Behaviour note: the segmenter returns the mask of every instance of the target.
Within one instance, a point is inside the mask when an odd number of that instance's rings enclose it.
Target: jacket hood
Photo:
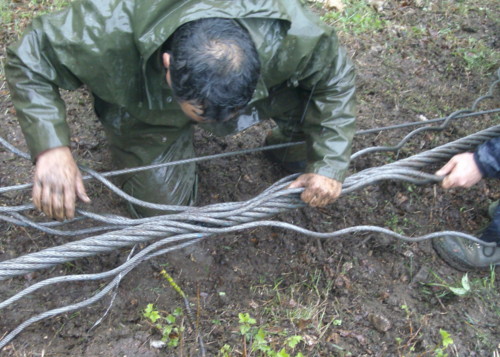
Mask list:
[[[238,19],[245,19],[260,18],[284,20],[291,23],[291,18],[282,1],[272,0],[190,0],[186,1],[180,0],[136,0],[132,25],[134,30],[136,46],[141,56],[141,72],[145,81],[144,88],[145,99],[149,108],[163,109],[165,105],[162,99],[170,94],[170,90],[166,86],[165,80],[159,80],[164,78],[164,70],[158,50],[177,28],[188,22],[204,18],[216,17]],[[260,78],[254,96],[260,97],[268,95]]]
[[[212,0],[208,1],[190,0],[186,1],[180,0],[137,0],[135,4],[135,13],[133,25],[137,47],[144,58],[149,58],[172,34],[178,27],[185,23],[203,18],[213,17],[230,18],[261,18],[291,20],[289,15],[281,2],[276,0]]]

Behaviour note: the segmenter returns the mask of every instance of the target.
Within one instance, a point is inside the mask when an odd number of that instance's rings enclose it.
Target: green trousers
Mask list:
[[[117,135],[116,131],[105,125],[105,129],[109,142],[114,164],[119,168],[127,168],[165,163],[194,157],[193,132],[191,125],[181,129],[150,125],[138,122],[131,131]],[[191,205],[195,203],[197,192],[197,176],[195,163],[189,163],[158,168],[120,176],[118,182],[126,193],[138,199],[149,202],[170,205]],[[173,213],[168,211],[161,211],[128,203],[128,207],[132,215],[136,217],[145,217]]]
[[[170,112],[154,112],[145,110],[134,114],[124,108],[104,101],[94,95],[94,109],[104,128],[110,146],[114,167],[122,169],[158,164],[187,159],[194,157],[193,136],[193,128],[189,121],[183,114],[181,110]],[[116,178],[118,186],[128,194],[140,200],[151,203],[170,205],[192,205],[196,202],[197,182],[196,164],[191,164],[174,165],[122,175]],[[171,211],[162,211],[128,203],[129,212],[135,217],[146,217],[171,213]]]
[[[118,168],[129,168],[170,162],[194,157],[193,136],[193,126],[188,124],[183,126],[165,125],[152,125],[139,120],[121,108],[102,102],[97,98],[94,104],[97,114],[103,125],[109,142],[114,164]],[[197,195],[197,175],[195,163],[170,166],[119,176],[118,183],[125,192],[138,199],[149,202],[171,205],[190,205],[195,204]],[[303,140],[304,136],[299,123],[303,113],[305,101],[295,89],[284,86],[271,92],[269,98],[255,103],[255,108],[251,111],[253,116],[260,113],[256,116],[273,118],[286,134],[287,140],[296,141]],[[201,127],[217,134],[228,134],[243,130],[248,124],[239,125],[244,121],[248,121],[248,114],[245,120],[237,120],[231,125],[224,123],[218,123],[213,127],[205,124]],[[144,217],[172,213],[167,211],[161,211],[136,205],[128,204],[129,210],[134,217]],[[186,118],[181,118],[177,121],[173,118],[167,118],[171,123],[186,122]],[[232,130],[220,131],[229,127]],[[252,120],[252,125],[259,120]],[[280,157],[287,152],[280,153]]]

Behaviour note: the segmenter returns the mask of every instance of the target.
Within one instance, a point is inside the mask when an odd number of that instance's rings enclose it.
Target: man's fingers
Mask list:
[[[53,215],[52,206],[52,202],[51,191],[50,186],[45,185],[44,184],[42,188],[41,199],[41,209],[46,215],[50,217],[54,217]]]
[[[301,196],[301,198],[304,202],[309,203],[313,200],[314,195],[314,191],[311,189],[306,188],[302,193]]]
[[[456,164],[455,160],[452,158],[451,160],[435,173],[438,176],[443,176],[447,175],[452,171]]]
[[[86,192],[80,172],[78,175],[76,182],[76,189],[75,187],[77,197],[82,201],[86,203],[90,203],[90,201],[91,201]]]
[[[33,184],[32,197],[33,203],[38,210],[42,210],[41,200],[42,190],[42,186],[41,182],[36,179],[35,179]]]
[[[312,207],[323,207],[335,201],[340,196],[342,185],[340,182],[318,174],[310,174],[304,174],[300,176],[292,183],[287,188],[296,188],[303,187],[305,188],[301,195],[301,200]]]
[[[311,188],[313,189],[306,189],[301,195],[301,199],[306,203],[313,207],[323,207],[333,202],[337,199],[338,195],[337,191],[333,192],[334,191],[325,191],[320,188],[315,188],[317,189]]]
[[[34,178],[34,184],[32,196],[34,205],[43,211],[47,216],[61,220],[74,217],[76,196],[85,203],[91,202],[85,191],[81,174],[68,147],[64,146],[46,150],[37,156]]]
[[[307,203],[312,207],[321,207],[322,205],[322,200],[316,195],[314,195]]]
[[[73,187],[69,187],[65,189],[64,196],[64,210],[65,216],[67,219],[71,219],[74,217],[75,209],[75,191]]]
[[[300,176],[300,177],[294,180],[287,188],[292,189],[292,188],[296,188],[305,187],[307,181],[302,178],[302,176]]]
[[[452,184],[451,183],[449,176],[446,176],[441,183],[441,186],[445,189],[446,189],[450,188]]]
[[[52,211],[53,217],[60,221],[64,220],[65,216],[64,197],[64,191],[59,188],[54,188],[56,189],[51,190],[52,194]]]

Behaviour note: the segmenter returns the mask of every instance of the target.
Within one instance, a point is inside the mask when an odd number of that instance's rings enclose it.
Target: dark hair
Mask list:
[[[255,46],[248,32],[233,20],[221,18],[207,18],[186,23],[178,28],[172,36],[170,47],[170,69],[171,83],[174,94],[178,100],[190,102],[195,105],[201,106],[203,112],[202,117],[207,120],[223,120],[246,106],[252,97],[260,72],[260,63]]]

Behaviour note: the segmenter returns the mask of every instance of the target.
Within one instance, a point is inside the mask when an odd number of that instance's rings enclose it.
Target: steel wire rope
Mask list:
[[[86,238],[79,241],[70,242],[62,245],[45,249],[44,250],[6,261],[0,262],[0,280],[7,278],[6,274],[13,276],[24,274],[33,270],[44,269],[57,264],[81,258],[109,252],[117,249],[154,239],[166,234],[181,233],[187,227],[200,229],[199,226],[188,225],[182,222],[172,222],[166,219],[167,216],[161,216],[156,221],[152,221],[141,225],[125,228],[117,232],[116,231],[110,232],[97,236]],[[290,209],[286,207],[271,213],[275,214]],[[230,211],[225,214],[233,214]],[[282,194],[287,194],[286,190]],[[271,200],[273,196],[268,196]],[[271,205],[273,201],[268,201]],[[201,229],[206,229],[206,227],[201,227]],[[301,189],[295,189],[296,192]],[[259,215],[261,219],[263,215]]]
[[[119,281],[128,272],[134,268],[130,267],[131,268],[121,272],[119,277],[115,277],[112,283],[107,286],[108,287],[92,298],[80,303],[68,306],[63,308],[52,310],[34,317],[26,321],[20,325],[6,337],[0,345],[1,348],[19,333],[25,328],[31,324],[48,317],[54,316],[61,313],[79,309],[92,303],[105,296]],[[379,227],[368,227],[359,226],[357,227],[352,227],[346,230],[334,232],[338,234],[344,234],[351,231],[359,231],[365,229],[370,231],[382,233],[384,232],[394,236],[400,239],[409,239],[413,241],[419,241],[419,238],[407,238],[387,230],[382,229]],[[280,222],[271,221],[269,222],[252,222],[246,225],[239,227],[229,227],[230,230],[239,228],[243,229],[255,226],[269,225],[272,226],[287,225]],[[294,227],[303,234],[309,234],[320,237],[321,233],[314,232],[310,233],[299,227]],[[439,233],[434,233],[427,236],[421,237],[421,239],[430,239],[445,233],[441,232]],[[477,238],[465,235],[459,232],[449,232],[473,240]],[[215,230],[220,233],[222,229],[213,228],[206,228],[209,230]],[[177,247],[173,247],[170,249],[174,249]],[[229,228],[223,228],[226,230]]]
[[[134,265],[156,256],[163,254],[163,251],[153,252],[165,244],[181,241],[188,241],[204,239],[211,235],[230,233],[246,230],[262,226],[277,228],[293,231],[298,233],[316,238],[325,239],[332,239],[347,234],[365,232],[373,232],[380,233],[408,242],[420,242],[447,234],[468,239],[476,243],[484,243],[475,237],[465,233],[452,231],[447,231],[435,232],[421,236],[415,237],[408,237],[385,228],[375,226],[365,225],[345,228],[334,232],[317,232],[306,229],[290,223],[270,220],[272,221],[258,221],[246,223],[237,226],[218,228],[207,228],[205,233],[186,233],[173,237],[168,237],[154,243],[143,249],[120,266],[106,272],[91,274],[83,274],[55,277],[38,282],[28,287],[6,300],[0,303],[0,309],[4,308],[27,295],[37,290],[46,286],[63,282],[70,282],[86,280],[98,280],[105,279],[122,272],[128,269],[130,265]],[[169,251],[179,249],[178,246],[168,247]],[[494,246],[496,243],[485,243],[485,246]]]
[[[493,91],[500,81],[500,67],[496,73],[497,79],[490,85],[486,94],[476,99],[470,108],[456,111],[448,116],[441,125],[437,126],[422,127],[414,130],[407,134],[400,142],[393,146],[379,146],[367,148],[358,151],[351,156],[351,161],[363,155],[370,153],[377,152],[398,151],[414,136],[425,131],[441,131],[448,127],[448,125],[452,120],[461,115],[472,113],[476,110],[480,102],[494,97]]]
[[[454,234],[463,238],[470,239],[474,241],[478,242],[477,238],[465,234],[460,232],[438,232],[432,233],[428,235],[415,238],[409,238],[398,234],[380,227],[359,226],[355,227],[352,227],[342,230],[333,233],[334,234],[345,234],[345,232],[350,232],[366,230],[372,231],[374,232],[385,233],[395,237],[403,240],[408,239],[412,241],[419,241],[425,239],[431,239],[448,233],[450,234]],[[213,234],[223,232],[234,229],[239,229],[237,228],[245,229],[254,225],[259,226],[278,226],[283,225],[285,226],[290,224],[281,222],[271,221],[265,222],[267,221],[253,221],[255,222],[245,223],[239,226],[225,227],[222,228],[218,227],[205,227],[204,229],[212,232],[209,234]],[[419,161],[416,159],[412,161],[409,161],[410,158],[404,159],[400,161],[402,162],[406,160],[405,164],[408,167],[422,167],[432,161],[437,157],[441,160],[447,155],[457,151],[457,149],[447,148],[447,153],[443,154],[442,152],[435,152],[434,155],[420,156]],[[186,229],[196,229],[199,227],[191,225],[187,223],[181,223],[177,222],[177,226],[167,226],[163,229],[163,233],[168,232],[170,233],[175,232],[179,232],[179,225]],[[414,182],[429,182],[436,181],[436,177],[423,177],[417,173],[416,178],[410,178],[417,181]],[[18,331],[17,334],[21,331],[26,327],[25,323],[29,322],[29,324],[40,320],[36,320],[37,316],[33,318],[20,325],[20,326],[13,332]],[[130,270],[123,271],[119,276],[115,277],[114,281],[118,282],[114,284],[110,283],[107,287],[111,286],[111,288],[117,284],[121,279],[121,277],[133,269],[131,266]],[[411,174],[410,170],[394,176],[402,179],[409,178],[405,175]],[[308,235],[308,231],[300,227],[294,227],[303,234]],[[390,178],[390,175],[382,174],[378,173],[376,176],[368,175],[375,178],[378,174],[378,178],[386,177]],[[355,184],[352,184],[350,189],[354,187],[364,187],[359,182]],[[332,235],[332,233],[322,233],[313,232],[310,234],[314,236],[320,234]],[[81,307],[75,307],[77,306],[81,306],[81,302],[70,306],[77,309]],[[473,107],[482,100],[483,97],[477,99]],[[105,294],[101,295],[102,291],[98,294],[102,297],[106,295],[110,290],[108,289]],[[500,126],[496,126],[492,128],[498,132]],[[87,299],[84,303],[88,301],[96,301],[95,297],[91,299]],[[66,308],[62,308],[60,309],[56,309],[51,311],[57,311],[57,315],[61,310]],[[398,162],[386,165],[386,167],[391,167],[389,166],[399,163]],[[178,245],[167,249],[178,249]],[[453,116],[459,112],[454,112],[449,118]],[[1,344],[0,347],[1,348],[6,344]],[[12,335],[12,333],[7,336],[7,337]],[[488,138],[487,134],[485,137]],[[383,171],[388,171],[384,169]],[[188,242],[184,244],[191,243]],[[41,314],[40,316],[45,314]],[[21,327],[20,331],[19,327]],[[326,236],[322,237],[325,238]],[[159,252],[156,253],[160,254]],[[5,339],[1,340],[4,341]]]
[[[116,232],[112,232],[99,236],[104,239],[93,237],[87,238],[83,240],[95,248],[93,253],[91,249],[86,249],[78,247],[78,242],[73,242],[67,243],[66,247],[72,247],[70,252],[61,246],[49,248],[46,253],[50,255],[52,263],[59,261],[52,255],[56,253],[61,256],[60,261],[76,257],[72,254],[79,254],[84,256],[95,255],[95,253],[104,252],[107,250],[112,250],[114,245],[117,249],[122,245],[127,247],[126,239],[120,239],[116,237]],[[151,232],[155,232],[155,222],[159,219],[166,219],[162,216],[151,219],[147,223],[137,227],[129,227],[119,232],[118,235],[130,233],[137,236],[145,226]],[[287,194],[284,192],[277,192],[270,195],[261,195],[254,199],[255,205],[265,199],[269,201],[275,196]],[[28,260],[33,264],[38,264],[44,259],[38,258],[40,252],[32,254],[29,259],[20,258],[23,260]],[[229,211],[224,213],[226,215],[233,214],[234,205],[231,205]],[[198,218],[189,215],[182,217],[188,220],[195,220]],[[288,183],[280,181],[276,187],[281,188]],[[3,266],[11,265],[12,261],[0,262]],[[128,235],[128,242],[132,242],[135,240]],[[282,210],[291,208],[285,205],[281,207]],[[195,209],[198,216],[202,211],[199,209]],[[242,209],[251,208],[251,204],[250,206]],[[264,214],[269,214],[269,212],[264,212]],[[262,213],[258,215],[262,218]],[[270,192],[267,189],[265,193]],[[217,212],[216,215],[222,215]],[[170,229],[175,232],[174,228]],[[244,205],[244,202],[239,203]],[[296,204],[292,206],[298,206]]]
[[[423,236],[410,238],[385,228],[373,226],[359,226],[342,229],[335,232],[314,232],[298,226],[284,222],[270,221],[256,221],[237,226],[221,228],[206,228],[211,233],[205,234],[195,233],[166,238],[168,242],[160,241],[140,252],[120,266],[108,272],[93,274],[77,275],[53,278],[38,283],[26,289],[0,304],[0,309],[5,307],[40,288],[59,283],[86,280],[98,280],[115,275],[115,278],[100,291],[90,298],[78,303],[55,309],[37,315],[23,322],[0,341],[0,350],[17,335],[30,325],[41,320],[61,314],[77,310],[89,305],[101,299],[111,291],[127,273],[146,260],[156,256],[165,254],[173,250],[184,248],[210,235],[231,232],[265,226],[293,230],[301,234],[323,239],[333,238],[352,233],[367,232],[374,232],[384,234],[407,242],[418,242],[439,237],[445,234],[463,238],[489,246],[496,245],[495,243],[486,244],[478,239],[465,233],[450,231],[435,232]],[[173,240],[185,240],[192,239],[184,243],[155,252],[151,251]]]
[[[370,230],[376,232],[384,232],[378,227],[371,227]],[[357,227],[351,227],[353,230],[358,231],[367,228],[359,226]],[[436,235],[438,236],[444,233],[442,232],[438,233],[437,232],[434,236],[432,235],[428,236],[428,240]],[[261,222],[255,222],[251,224],[254,224],[260,226],[264,224]],[[477,238],[470,236],[468,236],[468,237],[466,235],[462,237],[467,237],[467,238],[473,240]],[[271,221],[270,225],[278,225],[278,223]],[[452,153],[455,151],[451,150],[452,151],[448,150],[448,154]],[[302,230],[302,234],[306,234],[307,232]],[[462,233],[457,232],[453,233],[456,234],[460,235]],[[415,238],[410,238],[414,241],[416,241]],[[433,179],[428,177],[426,180],[431,179]],[[399,237],[397,238],[404,239],[403,237]],[[34,320],[30,320],[30,321],[35,322]],[[428,161],[424,161],[425,164]],[[125,274],[121,274],[122,276]],[[25,327],[20,326],[23,328]],[[439,158],[442,159],[442,157]],[[393,164],[388,164],[391,165]]]
[[[124,226],[116,224],[114,225],[102,226],[68,231],[50,228],[50,226],[40,224],[31,220],[20,214],[16,212],[10,212],[10,217],[8,216],[0,215],[0,220],[14,224],[19,226],[28,227],[34,228],[45,233],[61,236],[72,236],[89,234],[94,233],[116,229],[124,228]]]
[[[423,131],[430,130],[443,130],[451,120],[466,117],[495,113],[499,112],[500,108],[476,112],[472,111],[484,100],[493,97],[493,90],[500,80],[496,80],[490,86],[487,94],[476,99],[473,104],[470,110],[461,110],[453,113],[446,117],[442,118],[433,119],[423,122],[416,122],[406,123],[383,127],[357,131],[354,135],[363,135],[386,130],[390,130],[413,126],[427,125],[433,123],[444,121],[442,125],[438,127],[434,127],[420,128],[411,132],[400,141],[400,143],[393,147],[381,146],[369,148],[359,151],[351,156],[352,160],[368,152],[383,151],[394,151],[398,150],[413,136]],[[178,165],[198,162],[227,157],[252,153],[263,151],[287,148],[305,143],[305,141],[291,142],[241,150],[198,157],[174,161],[166,163],[148,165],[139,167],[116,170],[99,174],[103,177],[117,176],[124,174],[140,172],[146,170]],[[16,148],[0,136],[0,144],[12,152],[21,157],[29,160],[30,156]],[[27,189],[33,186],[31,183],[27,183],[8,187],[0,188],[0,193],[16,190]],[[87,180],[93,177],[93,175],[87,175],[82,178]],[[497,72],[497,77],[500,78],[500,68]],[[85,167],[79,167],[85,170]]]
[[[276,195],[285,197],[291,193],[297,194],[302,189],[286,190],[274,192],[271,188],[251,200],[252,204],[245,206],[246,202],[223,204],[217,204],[218,209],[211,213],[210,208],[194,208],[195,215],[178,213],[175,221],[169,220],[169,215],[153,218],[148,222],[135,226],[127,227],[119,231],[115,231],[54,247],[6,261],[0,262],[0,279],[4,279],[38,269],[42,269],[71,260],[103,253],[161,237],[166,234],[185,233],[184,229],[189,226],[184,222],[180,222],[181,218],[187,221],[195,220],[200,216],[207,215],[218,218],[225,216],[234,216],[234,209],[239,204],[244,206],[239,208],[238,213],[252,214],[242,220],[260,218],[270,214],[276,214],[281,211],[285,211],[291,206],[300,204],[298,198],[281,206],[277,209],[273,205],[273,199]],[[389,170],[398,169],[407,165],[421,167],[427,165],[434,154],[444,150],[449,156],[458,150],[454,146],[462,148],[464,143],[477,142],[476,135],[483,140],[500,135],[500,125],[498,125],[426,152],[415,155],[415,160],[411,157],[377,168],[370,168],[348,177],[345,181],[345,187],[343,194],[368,185],[383,178],[393,179]],[[403,180],[412,178],[408,173],[415,174],[426,181],[440,181],[436,176],[404,169],[396,178]],[[255,207],[260,205],[269,206],[275,209],[270,211],[265,210],[256,213],[249,211],[249,207]],[[275,186],[281,188],[285,187],[288,182],[286,177]],[[230,207],[228,211],[220,211],[221,207]],[[198,226],[199,230],[209,229],[206,227]],[[378,169],[383,175],[376,173]],[[441,160],[443,155],[439,155]],[[417,165],[413,162],[418,161]]]
[[[89,177],[100,178],[100,181],[107,185],[114,192],[118,193],[122,190],[119,189],[110,182],[104,179],[104,177],[115,175],[117,174],[128,173],[130,169],[125,170],[122,170],[109,172],[100,174],[92,170],[91,169],[92,176],[86,176]],[[23,205],[19,206],[8,206],[0,207],[0,212],[10,212],[14,211],[18,212],[26,210],[33,209],[33,205]],[[132,170],[138,170],[154,168],[165,165],[161,164],[159,165],[155,165],[144,167],[131,169]],[[174,162],[171,163],[167,163],[167,165],[174,164],[183,164],[187,160],[183,160]],[[205,159],[208,157],[212,158],[218,155],[211,155],[206,157],[196,158],[194,159],[199,160]],[[489,95],[478,98],[475,103],[479,103],[483,99],[491,94],[487,94]],[[30,184],[26,184],[24,185],[20,185],[24,188],[29,187],[32,185]],[[19,186],[14,186],[3,189],[8,190],[13,189]],[[25,157],[28,155],[19,151],[21,157]],[[167,206],[162,207],[165,208],[175,208],[180,206]],[[233,153],[223,153],[223,155],[228,155]],[[41,225],[47,225],[50,223],[41,223]],[[493,85],[492,85],[489,92],[492,92]],[[59,224],[66,224],[71,222],[65,222]],[[124,198],[127,199],[128,196],[125,194]],[[442,157],[447,157],[444,153]],[[11,218],[10,223],[14,222]],[[237,154],[242,152],[233,152]],[[2,188],[0,188],[0,194],[1,192]],[[465,149],[468,145],[463,148]],[[17,152],[18,150],[14,148]],[[140,204],[139,202],[136,203]]]
[[[50,310],[27,319],[0,340],[0,351],[9,342],[27,327],[41,320],[73,311],[79,310],[98,301],[108,294],[121,280],[127,273],[135,268],[135,266],[131,266],[126,270],[122,271],[121,275],[119,274],[109,283],[102,289],[91,297],[80,302],[62,307]],[[191,241],[181,245],[181,248],[185,248],[197,241]],[[168,253],[169,249],[165,249],[162,254]]]
[[[383,131],[406,128],[408,127],[417,126],[427,125],[444,121],[449,117],[443,117],[439,118],[424,120],[416,122],[403,123],[382,127],[373,128],[361,130],[356,131],[356,135],[365,135],[375,133],[379,133]],[[495,109],[480,111],[477,112],[460,114],[455,116],[454,119],[468,118],[469,117],[496,113],[500,112],[500,108],[495,108]]]

